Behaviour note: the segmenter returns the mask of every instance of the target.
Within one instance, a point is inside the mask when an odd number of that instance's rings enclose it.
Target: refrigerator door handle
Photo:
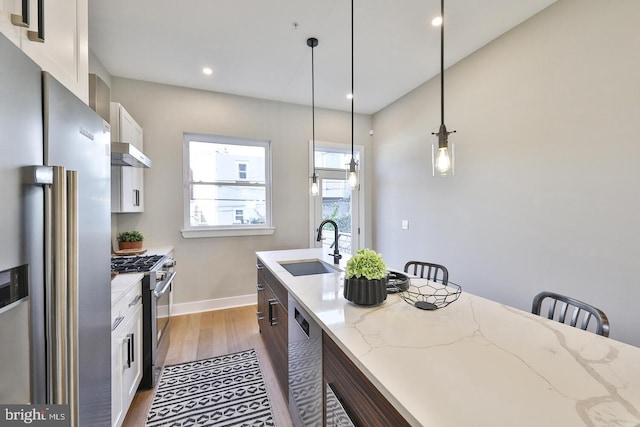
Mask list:
[[[64,167],[55,166],[51,168],[52,182],[50,194],[49,210],[47,214],[50,241],[47,245],[47,256],[49,260],[50,272],[47,288],[48,311],[52,314],[47,317],[47,333],[52,343],[48,359],[48,381],[50,393],[47,401],[54,404],[70,404],[71,425],[77,425],[78,407],[78,287],[79,264],[78,259],[78,179],[76,171],[66,171]],[[36,166],[33,174],[34,178],[38,175]],[[40,169],[41,173],[47,169]]]
[[[78,407],[78,389],[79,385],[78,374],[79,370],[78,363],[78,323],[79,313],[78,288],[79,284],[78,219],[78,171],[67,171],[67,247],[68,253],[67,257],[68,285],[68,334],[69,338],[68,349],[68,396],[70,407],[71,426],[77,425]]]
[[[64,167],[53,166],[53,183],[51,187],[51,199],[49,205],[51,210],[48,236],[51,236],[51,240],[47,247],[50,272],[50,282],[47,287],[49,296],[48,301],[50,315],[47,318],[47,328],[51,344],[49,357],[48,382],[50,390],[49,403],[56,404],[67,404],[68,400],[67,376],[68,371],[67,342],[67,254],[67,193],[66,172]]]

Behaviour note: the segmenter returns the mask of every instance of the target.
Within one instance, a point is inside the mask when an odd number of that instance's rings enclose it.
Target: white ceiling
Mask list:
[[[351,87],[350,1],[343,0],[89,0],[89,46],[112,76],[116,76],[306,105],[311,105],[311,48],[305,43],[308,37],[317,37],[320,44],[314,49],[316,94],[316,106],[351,111],[351,101],[345,98]],[[440,30],[431,25],[431,19],[440,14],[440,2],[436,0],[354,0],[354,35],[355,111],[362,113],[374,113],[439,73]],[[548,6],[556,0],[448,0],[445,4],[445,68],[455,63]],[[214,76],[205,76],[201,70],[206,66],[215,69]]]

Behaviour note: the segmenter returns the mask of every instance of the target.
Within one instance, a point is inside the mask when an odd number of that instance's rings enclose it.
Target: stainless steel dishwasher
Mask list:
[[[322,356],[322,330],[294,298],[289,295],[288,300],[288,328],[289,340],[288,344],[289,368],[289,409],[295,426],[322,426],[323,418]]]

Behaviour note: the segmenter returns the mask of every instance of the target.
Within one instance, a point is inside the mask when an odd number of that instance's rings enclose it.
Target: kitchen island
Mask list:
[[[279,262],[320,259],[332,265],[333,258],[323,249],[295,250],[257,252],[258,258],[286,289],[309,313],[336,345],[411,425],[436,426],[631,426],[640,426],[640,348],[571,327],[464,292],[457,301],[447,307],[433,311],[418,310],[391,293],[383,304],[372,307],[356,306],[342,297],[344,272],[298,276],[291,275]],[[343,272],[347,263],[344,258],[339,266]]]

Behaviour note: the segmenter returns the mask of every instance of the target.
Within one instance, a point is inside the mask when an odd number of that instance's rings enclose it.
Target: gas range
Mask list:
[[[119,256],[111,258],[111,271],[118,273],[143,273],[142,284],[142,324],[143,348],[142,363],[143,375],[139,388],[143,390],[154,388],[163,366],[169,344],[169,334],[173,285],[176,274],[174,270],[176,263],[170,256],[160,255],[146,255],[144,256]]]
[[[148,255],[146,256],[137,256],[115,257],[111,257],[111,271],[119,273],[144,273],[159,269],[161,268],[166,257],[161,255]]]

